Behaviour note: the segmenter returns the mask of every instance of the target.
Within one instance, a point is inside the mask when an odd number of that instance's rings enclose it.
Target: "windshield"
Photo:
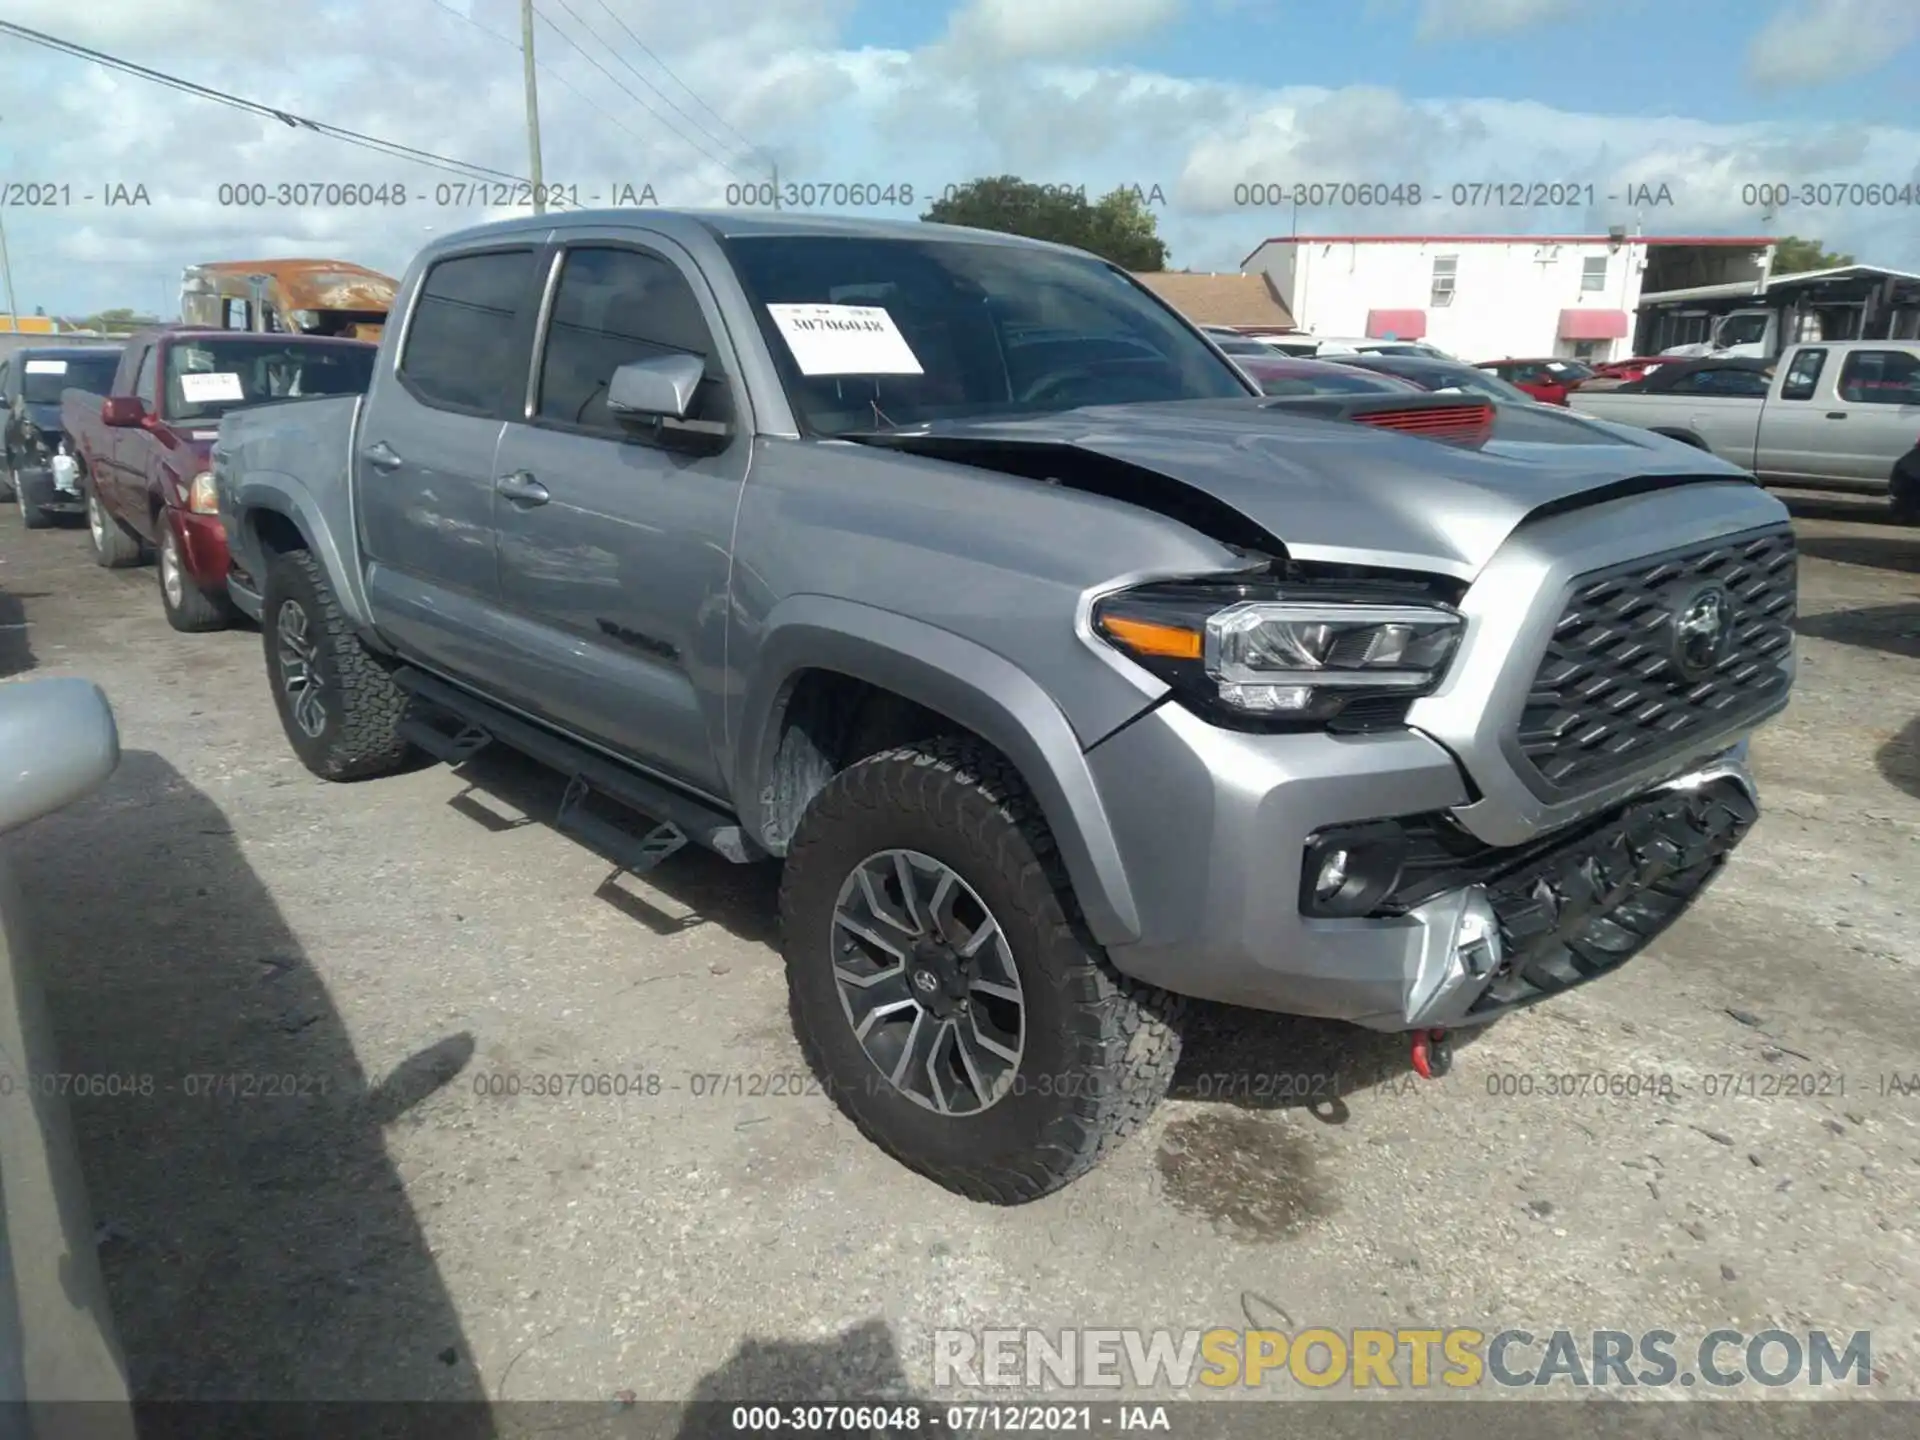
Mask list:
[[[212,421],[232,409],[278,399],[365,393],[377,348],[370,345],[301,342],[265,343],[255,340],[192,339],[175,341],[167,348],[164,416],[179,421]]]
[[[1770,315],[1762,313],[1728,316],[1715,329],[1715,343],[1720,347],[1761,343],[1765,338]]]
[[[77,388],[105,396],[110,389],[119,359],[118,351],[109,351],[96,355],[55,357],[26,357],[22,376],[22,394],[24,402],[31,405],[55,405],[60,404],[61,392],[68,388]]]
[[[1211,345],[1124,273],[1102,261],[1009,245],[847,236],[780,236],[731,239],[725,243],[804,431],[826,436],[942,420],[1013,416],[1093,405],[1245,397],[1251,392]]]

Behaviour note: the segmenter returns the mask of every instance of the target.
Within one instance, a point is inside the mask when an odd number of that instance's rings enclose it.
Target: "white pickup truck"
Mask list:
[[[1706,449],[1749,470],[1770,484],[1889,495],[1898,520],[1920,524],[1920,341],[1851,341],[1804,344],[1789,348],[1775,365],[1745,358],[1717,358],[1664,366],[1641,382],[1603,391],[1573,390],[1570,408],[1602,419],[1636,425]]]

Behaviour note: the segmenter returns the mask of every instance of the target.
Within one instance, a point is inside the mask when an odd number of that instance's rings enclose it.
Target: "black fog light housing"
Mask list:
[[[1300,908],[1304,915],[1325,918],[1352,918],[1370,914],[1399,883],[1408,846],[1404,829],[1395,821],[1380,821],[1328,830],[1311,836],[1305,848],[1300,884]]]

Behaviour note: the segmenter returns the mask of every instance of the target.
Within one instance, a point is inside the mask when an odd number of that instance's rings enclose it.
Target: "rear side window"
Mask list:
[[[454,257],[437,263],[427,272],[412,314],[398,373],[415,397],[434,407],[477,413],[490,413],[499,403],[509,378],[516,315],[533,277],[536,257],[531,249]]]
[[[1782,400],[1806,401],[1813,397],[1827,353],[1824,349],[1803,349],[1796,354],[1783,383],[1781,395]]]
[[[537,415],[544,420],[616,434],[627,434],[605,403],[612,372],[630,362],[678,354],[698,356],[710,366],[688,418],[699,420],[725,419],[726,386],[712,371],[713,340],[697,298],[685,276],[672,263],[655,254],[620,248],[583,247],[570,250],[565,258],[541,364]]]
[[[1855,351],[1847,356],[1840,375],[1839,392],[1843,400],[1856,403],[1902,405],[1920,405],[1920,358],[1904,351],[1890,350]]]

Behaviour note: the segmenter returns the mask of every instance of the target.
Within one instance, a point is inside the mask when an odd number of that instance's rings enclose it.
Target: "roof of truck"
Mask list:
[[[492,238],[508,235],[540,236],[559,226],[655,229],[670,236],[696,228],[721,238],[835,236],[986,243],[1079,254],[1073,247],[1001,233],[921,221],[821,215],[789,211],[749,211],[710,209],[638,209],[627,207],[567,211],[562,215],[524,216],[470,226],[432,239],[426,248],[435,252],[481,237]]]

